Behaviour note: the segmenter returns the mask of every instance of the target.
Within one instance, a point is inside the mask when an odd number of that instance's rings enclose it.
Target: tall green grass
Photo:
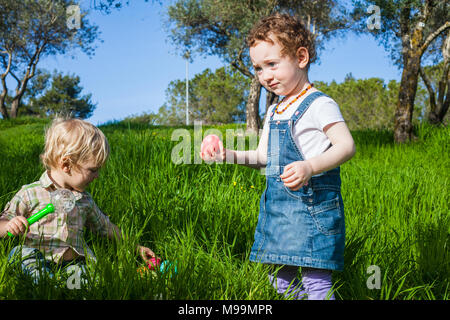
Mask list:
[[[123,242],[108,241],[86,232],[89,245],[97,255],[98,263],[92,266],[91,284],[78,290],[68,290],[63,281],[48,279],[36,285],[29,279],[18,276],[6,262],[8,252],[19,240],[0,239],[0,298],[5,299],[229,299],[281,299],[267,281],[268,267],[248,260],[259,210],[259,200],[265,185],[265,177],[256,170],[241,166],[226,164],[174,164],[171,160],[172,148],[180,142],[171,140],[172,128],[119,123],[110,123],[101,127],[109,140],[112,152],[109,161],[89,190],[99,206],[126,235]],[[356,156],[341,167],[346,221],[345,270],[333,274],[337,299],[449,299],[449,233],[450,223],[448,193],[450,128],[416,127],[418,140],[407,145],[395,145],[390,131],[352,131],[357,147]],[[0,204],[2,208],[22,185],[37,180],[43,170],[39,163],[39,156],[43,146],[43,123],[20,123],[12,126],[0,124],[0,145],[2,152],[0,182]],[[135,270],[143,263],[133,252],[137,243],[150,247],[161,257],[177,262],[178,274],[141,275]],[[366,282],[371,274],[366,271],[373,264],[381,269],[381,289],[369,289]],[[217,127],[225,134],[226,129],[243,128],[237,125]],[[193,126],[187,128],[193,137]]]

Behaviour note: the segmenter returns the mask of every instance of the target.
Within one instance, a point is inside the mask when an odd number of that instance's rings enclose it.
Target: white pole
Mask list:
[[[186,125],[189,125],[189,91],[189,83],[188,74],[189,56],[189,52],[186,57]]]

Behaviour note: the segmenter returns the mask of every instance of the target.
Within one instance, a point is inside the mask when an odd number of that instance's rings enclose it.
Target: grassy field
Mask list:
[[[0,299],[277,299],[281,299],[267,280],[268,267],[248,261],[259,210],[259,200],[265,184],[265,177],[258,171],[243,166],[224,164],[173,164],[170,153],[179,142],[170,140],[173,128],[149,127],[124,123],[110,123],[101,127],[111,144],[111,157],[97,180],[88,189],[99,206],[124,232],[125,240],[116,244],[86,232],[86,237],[99,262],[92,266],[92,281],[88,288],[69,290],[63,280],[45,279],[37,284],[15,272],[7,263],[7,254],[20,240],[0,239]],[[415,129],[419,140],[405,145],[394,145],[391,131],[352,131],[358,149],[355,157],[341,167],[347,231],[344,272],[333,273],[336,299],[450,299],[449,276],[450,272],[449,241],[450,217],[449,212],[450,128],[435,128],[425,126]],[[0,121],[0,146],[2,151],[0,181],[0,205],[1,209],[22,185],[38,180],[43,170],[38,160],[42,150],[44,121],[21,120],[12,122]],[[137,243],[150,247],[160,256],[178,263],[178,274],[141,275],[136,270],[143,262],[131,252]],[[380,273],[380,288],[368,289],[372,274],[370,266],[378,266]],[[221,131],[243,127],[234,125],[218,127]],[[193,127],[187,127],[193,137]]]

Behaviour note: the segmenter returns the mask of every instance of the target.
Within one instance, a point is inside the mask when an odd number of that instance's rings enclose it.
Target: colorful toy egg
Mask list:
[[[217,135],[212,134],[207,136],[203,139],[201,146],[201,152],[204,154],[208,150],[213,151],[211,152],[216,153],[220,151],[220,146],[222,143]]]
[[[156,268],[160,266],[161,262],[161,259],[157,258],[151,258],[148,264],[148,268],[151,270],[156,270]]]
[[[176,274],[177,274],[177,267],[176,263],[173,263],[166,260],[167,261],[163,261],[160,266],[160,272],[163,273],[170,271],[172,268],[173,273]]]

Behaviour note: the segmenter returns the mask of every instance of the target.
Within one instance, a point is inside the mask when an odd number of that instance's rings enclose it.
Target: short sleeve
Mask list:
[[[265,115],[264,124],[263,123],[263,128],[266,127],[268,128],[269,118],[270,120],[270,115],[273,111],[276,105],[277,104],[272,104],[274,105],[269,106]]]
[[[314,108],[314,121],[317,127],[322,131],[328,124],[338,122],[343,122],[345,121],[341,113],[340,109],[338,105],[333,99],[328,99],[322,102],[319,99],[317,107]]]
[[[87,216],[86,221],[86,227],[90,229],[93,233],[98,233],[103,236],[107,236],[108,235],[108,231],[111,227],[111,223],[109,219],[98,207],[92,199],[91,197],[89,200],[91,202],[91,206],[92,210],[90,210]]]
[[[0,219],[3,219],[10,220],[17,216],[23,216],[27,217],[28,216],[29,208],[27,204],[26,197],[26,193],[22,190],[20,190],[6,205],[4,209],[1,213],[0,215]]]

